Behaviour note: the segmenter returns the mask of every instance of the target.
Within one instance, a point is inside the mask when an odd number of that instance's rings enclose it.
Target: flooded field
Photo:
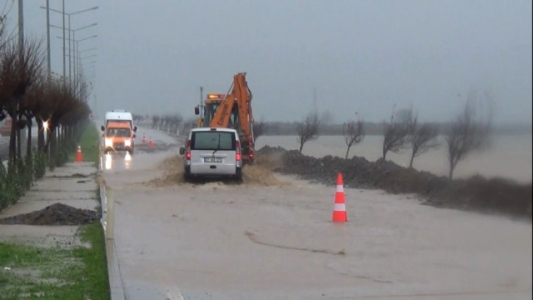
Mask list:
[[[521,182],[532,182],[532,134],[518,134],[516,135],[496,135],[492,138],[491,145],[487,150],[478,153],[474,153],[458,164],[455,171],[455,178],[463,178],[478,174],[487,177],[501,177],[515,180]],[[345,157],[347,147],[343,136],[321,136],[316,140],[304,144],[303,154],[316,157],[322,157],[328,155]],[[439,137],[441,145],[438,149],[430,151],[416,158],[413,165],[415,169],[427,171],[439,175],[447,176],[448,172],[447,151],[445,142],[443,137]],[[361,143],[351,148],[349,157],[354,155],[364,157],[370,161],[375,161],[381,157],[383,136],[367,136]],[[298,150],[297,136],[262,136],[257,139],[256,150],[266,145],[282,147],[289,150]],[[410,157],[410,149],[407,149],[398,154],[388,153],[386,158],[402,166],[408,166]]]

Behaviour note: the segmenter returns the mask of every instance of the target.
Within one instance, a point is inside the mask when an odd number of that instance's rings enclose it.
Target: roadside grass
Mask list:
[[[12,243],[0,242],[0,300],[12,300],[19,299],[68,300],[73,299],[110,300],[110,294],[104,232],[100,222],[95,222],[91,224],[80,226],[78,233],[82,245],[65,247],[61,242],[45,247]],[[99,159],[99,133],[94,123],[89,123],[78,142],[81,147],[84,161],[98,163]],[[75,174],[69,177],[83,178],[88,176],[80,174]],[[76,153],[69,155],[69,161],[74,161]],[[95,209],[101,213],[100,204],[98,200]],[[95,194],[99,199],[99,189]]]
[[[110,299],[110,291],[108,282],[107,267],[103,229],[99,222],[88,225],[82,226],[80,232],[80,238],[82,242],[89,243],[90,247],[81,246],[71,249],[62,249],[60,244],[53,248],[46,248],[8,243],[0,243],[0,299],[4,300],[27,299],[56,299],[63,300],[77,299],[106,300]]]
[[[99,151],[100,153],[99,144],[99,133],[94,123],[90,122],[87,126],[80,138],[79,144],[81,148],[83,157],[83,161],[92,162],[98,163],[99,159]],[[69,161],[74,161],[76,157],[76,153],[69,154]]]

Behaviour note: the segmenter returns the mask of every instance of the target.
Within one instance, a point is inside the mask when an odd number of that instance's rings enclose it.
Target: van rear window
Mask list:
[[[235,137],[234,133],[226,132],[207,131],[205,132],[193,132],[191,139],[191,150],[229,150],[235,150]]]

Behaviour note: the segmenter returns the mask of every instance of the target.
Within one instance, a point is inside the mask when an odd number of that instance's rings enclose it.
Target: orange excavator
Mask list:
[[[197,127],[222,127],[235,129],[239,134],[241,145],[242,158],[244,163],[253,163],[254,159],[254,150],[253,117],[251,104],[252,98],[252,94],[245,79],[246,73],[239,73],[234,76],[234,80],[227,94],[208,94],[203,106],[203,117],[197,118]],[[195,109],[195,114],[200,116],[200,107],[198,105]]]

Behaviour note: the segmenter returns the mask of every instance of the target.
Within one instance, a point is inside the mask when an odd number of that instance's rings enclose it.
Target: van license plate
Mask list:
[[[204,160],[205,163],[222,163],[222,158],[218,157],[205,157]]]

